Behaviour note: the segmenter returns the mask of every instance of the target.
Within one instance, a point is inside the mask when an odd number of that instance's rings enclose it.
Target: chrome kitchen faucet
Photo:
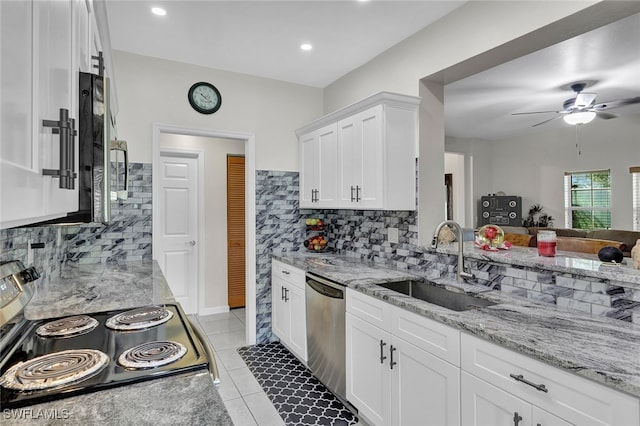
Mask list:
[[[457,270],[456,277],[458,282],[464,282],[468,279],[473,279],[476,277],[471,273],[464,271],[463,243],[463,231],[460,225],[456,222],[451,220],[447,220],[438,225],[434,233],[431,246],[434,250],[438,245],[438,237],[441,230],[444,226],[454,227],[457,232],[458,248]]]

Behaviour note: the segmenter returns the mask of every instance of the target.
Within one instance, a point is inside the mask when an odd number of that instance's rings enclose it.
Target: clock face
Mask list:
[[[219,91],[214,86],[209,83],[203,82],[199,82],[192,85],[188,93],[188,98],[191,105],[198,112],[205,114],[211,114],[217,111],[221,105],[221,96]]]

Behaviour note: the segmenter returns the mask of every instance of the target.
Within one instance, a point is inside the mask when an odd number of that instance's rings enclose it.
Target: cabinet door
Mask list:
[[[289,347],[300,358],[306,363],[307,359],[306,322],[306,303],[304,290],[292,285],[286,285],[286,296],[290,318],[289,319],[290,332]]]
[[[74,67],[72,51],[72,14],[73,4],[71,0],[57,1],[36,1],[36,20],[39,33],[36,38],[37,66],[38,81],[37,98],[38,116],[36,117],[40,144],[40,174],[43,169],[60,169],[60,147],[59,136],[53,133],[51,128],[42,126],[42,120],[58,120],[61,108],[68,109],[70,117],[77,120],[77,71]],[[78,210],[78,196],[77,181],[74,190],[59,188],[59,179],[48,176],[43,176],[43,197],[45,204],[44,215],[62,216],[66,212]],[[75,169],[77,173],[78,145],[77,138],[74,138]]]
[[[532,426],[532,406],[528,403],[507,393],[500,389],[463,371],[462,370],[461,391],[461,423],[466,426]]]
[[[317,136],[317,132],[313,132],[308,134],[303,135],[299,138],[300,174],[300,193],[299,195],[301,208],[314,208],[315,195],[315,191],[319,186],[319,163],[317,159],[319,151],[319,140]]]
[[[390,335],[376,327],[346,312],[346,390],[347,400],[355,406],[368,422],[374,425],[390,425],[390,381],[391,371],[389,364]]]
[[[335,208],[337,197],[337,125],[333,124],[299,137],[300,161],[300,208]]]
[[[342,207],[358,209],[383,208],[383,191],[384,172],[382,155],[383,129],[382,104],[338,122],[339,171],[339,200]]]
[[[0,113],[1,117],[0,130],[0,206],[0,229],[27,223],[22,218],[29,215],[36,216],[42,212],[42,182],[43,178],[39,169],[39,154],[38,139],[35,135],[34,114],[32,109],[35,99],[33,80],[33,22],[34,4],[29,1],[0,1]]]
[[[558,417],[551,414],[535,406],[532,406],[532,414],[533,418],[532,423],[535,426],[574,426],[573,424],[563,420]]]
[[[426,352],[399,338],[392,337],[392,355],[394,363],[392,377],[391,396],[392,400],[391,405],[392,409],[391,424],[396,425],[451,426],[460,424],[460,369],[445,361]]]
[[[93,18],[90,9],[90,1],[84,0],[73,0],[73,41],[74,43],[73,48],[76,64],[74,68],[83,72],[92,73],[96,73],[92,68],[92,53],[93,31],[92,24]]]
[[[285,282],[279,277],[272,275],[272,332],[288,346],[288,342],[290,333],[290,315],[288,306],[284,298],[284,294]]]

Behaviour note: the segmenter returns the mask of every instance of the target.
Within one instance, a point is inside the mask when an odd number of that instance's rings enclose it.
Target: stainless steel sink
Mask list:
[[[431,303],[456,311],[462,311],[495,305],[496,303],[491,301],[470,295],[463,292],[458,292],[449,290],[441,286],[421,281],[405,280],[401,281],[379,284],[379,286]]]

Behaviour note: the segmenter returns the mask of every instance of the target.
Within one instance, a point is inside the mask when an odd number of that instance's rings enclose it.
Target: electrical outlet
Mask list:
[[[391,227],[387,229],[388,233],[388,241],[391,243],[398,244],[399,242],[399,235],[398,228],[391,228]]]

